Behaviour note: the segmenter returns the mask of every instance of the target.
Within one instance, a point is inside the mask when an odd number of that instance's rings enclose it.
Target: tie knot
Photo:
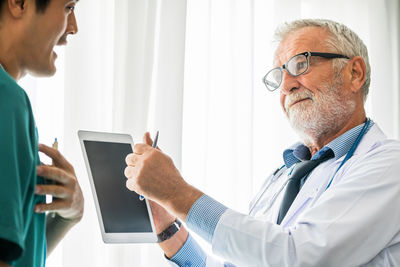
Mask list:
[[[295,180],[300,179],[309,173],[316,167],[321,163],[335,156],[331,149],[327,149],[327,150],[321,153],[320,157],[311,160],[299,162],[295,167],[293,171],[292,176],[291,178]]]

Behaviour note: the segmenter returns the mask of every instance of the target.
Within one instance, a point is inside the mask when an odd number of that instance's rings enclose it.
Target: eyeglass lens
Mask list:
[[[281,84],[282,80],[283,72],[283,68],[286,68],[290,75],[296,76],[300,75],[306,71],[308,67],[307,57],[305,55],[301,54],[302,55],[297,55],[292,58],[286,63],[284,67],[272,69],[271,71],[267,73],[264,79],[264,83],[265,83],[268,89],[272,91],[278,89]]]
[[[307,65],[307,59],[305,55],[297,55],[288,61],[287,65],[287,69],[290,74],[294,76],[300,75],[306,71],[308,66]]]
[[[283,73],[281,69],[280,68],[276,68],[276,69],[271,70],[265,77],[264,81],[267,86],[267,87],[269,90],[273,90],[278,89],[282,80],[282,75]]]

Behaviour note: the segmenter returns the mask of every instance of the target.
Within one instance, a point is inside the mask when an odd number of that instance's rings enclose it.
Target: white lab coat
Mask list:
[[[281,192],[268,210],[266,208],[273,194],[277,192],[287,180],[289,169],[267,189],[251,215],[244,215],[229,209],[223,214],[215,230],[212,242],[212,251],[237,266],[369,266],[400,266],[400,142],[387,139],[376,124],[364,136],[354,154],[339,170],[329,188],[325,190],[327,185],[344,158],[336,160],[332,159],[319,165],[310,175],[288,212],[281,225],[275,224],[285,189]],[[224,265],[210,256],[207,259],[207,267]]]

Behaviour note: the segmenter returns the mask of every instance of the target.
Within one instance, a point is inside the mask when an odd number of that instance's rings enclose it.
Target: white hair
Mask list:
[[[358,35],[346,26],[334,21],[322,19],[301,19],[286,23],[277,28],[275,34],[275,38],[279,43],[289,34],[306,27],[320,27],[327,30],[330,34],[330,38],[326,41],[327,46],[333,49],[333,52],[345,55],[351,58],[355,56],[361,56],[366,65],[366,78],[362,87],[365,102],[369,91],[370,81],[370,75],[371,71],[369,61],[367,48]],[[332,61],[335,71],[339,72],[344,66],[347,61],[346,59],[336,59]]]

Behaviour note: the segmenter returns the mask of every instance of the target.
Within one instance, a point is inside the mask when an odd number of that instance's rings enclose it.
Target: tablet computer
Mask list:
[[[148,201],[139,199],[139,195],[131,191],[126,188],[126,178],[124,174],[124,170],[126,166],[125,159],[128,154],[132,153],[133,141],[130,135],[87,131],[79,131],[78,134],[89,178],[102,235],[104,243],[153,243],[157,242],[157,238],[151,211]]]

